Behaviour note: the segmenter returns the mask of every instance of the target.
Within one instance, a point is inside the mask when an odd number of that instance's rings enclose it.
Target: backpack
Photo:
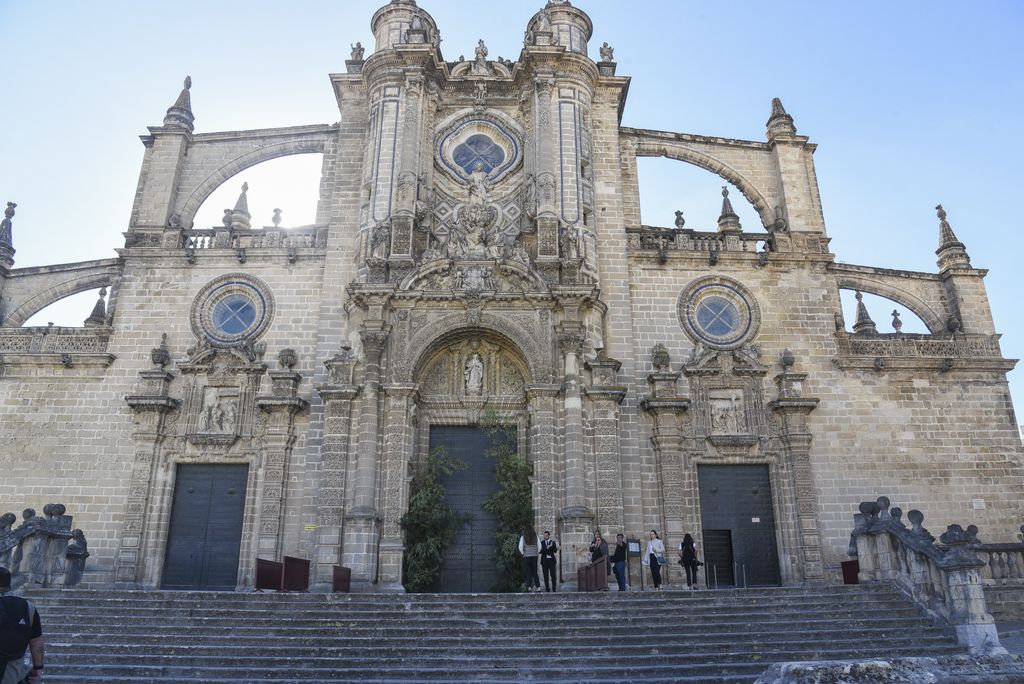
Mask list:
[[[22,658],[28,646],[36,611],[32,602],[15,596],[0,596],[0,662],[8,662]]]

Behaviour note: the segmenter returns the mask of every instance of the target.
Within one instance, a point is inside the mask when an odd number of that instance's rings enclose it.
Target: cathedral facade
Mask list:
[[[356,45],[344,72],[330,75],[340,112],[339,124],[210,133],[194,132],[188,81],[160,126],[150,128],[126,241],[115,259],[16,269],[14,204],[0,231],[0,506],[7,510],[60,499],[90,539],[88,580],[98,585],[251,588],[256,558],[309,557],[315,587],[328,587],[334,565],[349,566],[355,589],[402,590],[403,516],[415,467],[435,445],[470,454],[485,420],[513,427],[518,451],[531,464],[536,526],[561,540],[563,578],[585,563],[593,530],[641,538],[656,528],[670,549],[693,533],[720,584],[793,584],[833,580],[845,556],[857,503],[883,495],[949,522],[976,523],[985,541],[1014,540],[1024,501],[1022,454],[1005,374],[1015,363],[1002,357],[983,282],[939,206],[937,271],[925,273],[842,264],[830,253],[810,143],[778,100],[772,102],[765,140],[751,141],[621,126],[630,78],[618,74],[612,48],[591,46],[591,19],[568,2],[552,0],[529,20],[518,60],[493,60],[481,39],[471,60],[445,61],[433,17],[411,0],[393,0],[372,16],[373,50]],[[217,187],[251,166],[283,155],[323,154],[317,222],[296,228],[252,225],[245,187],[219,226],[194,225],[195,212]],[[641,225],[637,169],[639,157],[668,157],[718,175],[726,183],[717,231]],[[840,290],[884,296],[920,316],[929,333],[880,333],[861,301],[854,322],[843,320]],[[22,326],[35,313],[64,296],[103,287],[97,307],[82,328]],[[449,482],[449,492],[473,509],[489,486],[487,470]],[[732,200],[750,202],[761,225],[741,226]],[[469,525],[466,544],[494,545],[486,524]],[[469,567],[468,590],[487,589],[485,564]]]

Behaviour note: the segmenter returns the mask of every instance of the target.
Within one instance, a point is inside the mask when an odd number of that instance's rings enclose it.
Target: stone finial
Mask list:
[[[940,204],[936,206],[937,215],[940,221],[940,241],[939,246],[935,253],[939,258],[937,263],[941,271],[950,268],[971,268],[970,260],[963,243],[959,241],[947,219],[947,214],[942,205]]]
[[[729,191],[727,186],[723,186],[722,191],[723,201],[721,214],[718,220],[718,228],[719,232],[739,232],[742,228],[738,216],[733,209],[729,196]]]
[[[876,325],[870,316],[863,302],[863,294],[858,290],[855,295],[857,302],[857,313],[856,320],[853,326],[853,330],[855,334],[877,334],[877,330]]]
[[[780,362],[783,368],[783,371],[787,373],[791,372],[795,364],[795,358],[790,349],[786,348],[780,358]]]
[[[273,215],[271,221],[273,226],[276,228],[279,226],[282,220],[281,216],[282,210],[276,207],[273,211]]]
[[[278,355],[278,362],[282,368],[290,370],[297,364],[298,358],[297,354],[294,349],[287,348],[280,351]]]
[[[247,197],[247,192],[249,188],[247,182],[243,182],[241,192],[231,213],[231,229],[248,229],[251,227],[250,220],[251,216],[248,210]]]
[[[671,372],[671,358],[665,344],[658,342],[652,349],[652,362],[655,368],[659,372]]]
[[[151,350],[151,360],[155,367],[163,368],[170,362],[171,358],[167,345],[167,334],[163,333],[161,336],[161,341],[159,346]]]
[[[4,218],[0,223],[0,244],[12,245],[12,220],[15,214],[16,203],[8,201],[4,214]]]
[[[793,138],[796,134],[796,129],[793,118],[785,110],[779,98],[773,98],[772,105],[771,115],[766,123],[768,139],[771,141],[779,139],[786,139]]]
[[[903,326],[903,322],[900,318],[899,310],[894,309],[892,313],[893,320],[892,321],[892,326],[895,332],[898,334],[900,333]]]
[[[186,76],[182,89],[176,101],[167,111],[163,122],[165,127],[182,128],[190,132],[193,131],[194,116],[191,108],[190,95],[190,89],[192,85],[192,81],[190,76]]]
[[[683,216],[683,212],[680,210],[675,210],[675,219],[674,224],[677,230],[682,230],[685,225],[685,220]]]
[[[107,287],[102,287],[99,292],[98,300],[94,306],[90,315],[84,322],[84,326],[88,327],[101,326],[106,325],[106,305],[105,298],[107,294]]]
[[[13,257],[15,253],[13,246],[12,220],[15,214],[16,203],[8,201],[4,213],[4,217],[0,222],[0,265],[9,268],[15,263]]]

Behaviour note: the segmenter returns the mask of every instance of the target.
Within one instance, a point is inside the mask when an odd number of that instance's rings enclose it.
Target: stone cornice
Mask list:
[[[641,408],[645,411],[654,413],[665,412],[675,412],[682,413],[689,409],[691,402],[689,398],[683,397],[675,397],[671,398],[665,397],[661,398],[645,397],[640,402]]]
[[[350,401],[356,398],[361,391],[361,387],[354,385],[322,385],[315,388],[324,402],[339,400],[345,400]]]
[[[150,411],[167,412],[178,409],[182,401],[174,398],[163,396],[139,395],[130,395],[125,397],[126,402],[134,411]]]

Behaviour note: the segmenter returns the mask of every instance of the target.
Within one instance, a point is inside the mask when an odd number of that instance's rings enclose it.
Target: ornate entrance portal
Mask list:
[[[489,452],[494,440],[503,438],[487,428],[474,426],[435,426],[430,429],[430,449],[444,448],[449,456],[461,462],[464,467],[441,480],[449,503],[467,521],[458,531],[455,543],[444,551],[440,590],[447,593],[470,592],[474,593],[491,591],[498,579],[495,553],[496,535],[496,520],[494,515],[483,509],[483,502],[499,489],[495,476],[495,461]]]

